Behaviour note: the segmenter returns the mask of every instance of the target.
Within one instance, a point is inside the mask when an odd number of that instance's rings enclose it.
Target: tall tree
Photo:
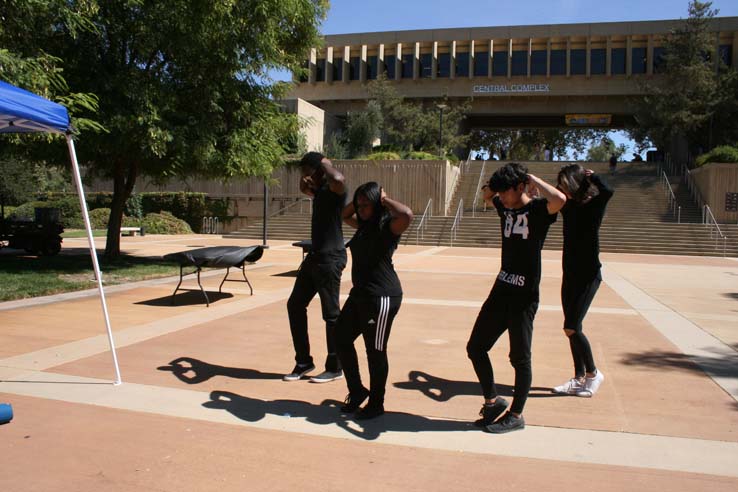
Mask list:
[[[328,6],[328,0],[235,0],[231,1],[147,0],[71,1],[53,0],[85,8],[91,27],[68,37],[69,27],[63,24],[55,26],[58,36],[29,37],[29,41],[62,61],[68,83],[74,90],[94,93],[99,97],[100,105],[96,118],[108,131],[85,135],[85,146],[79,149],[81,163],[87,167],[88,174],[113,179],[114,189],[105,254],[114,256],[119,254],[119,229],[125,204],[139,176],[145,175],[158,180],[187,175],[225,178],[246,175],[268,175],[274,166],[280,165],[285,151],[283,145],[297,129],[297,118],[282,112],[277,101],[286,92],[286,84],[272,82],[268,76],[269,70],[283,68],[298,71],[310,48],[319,44],[318,24],[324,19]],[[25,0],[29,6],[44,3],[39,0]]]
[[[586,160],[590,162],[607,162],[612,155],[615,155],[616,159],[620,160],[627,150],[627,147],[623,144],[616,146],[613,140],[608,137],[604,137],[597,142],[593,142],[587,151],[587,156]]]
[[[658,147],[667,149],[674,138],[686,138],[692,149],[698,148],[707,149],[727,138],[729,142],[736,134],[737,85],[735,69],[728,69],[719,58],[715,60],[715,37],[709,30],[710,21],[719,11],[711,8],[712,3],[693,0],[688,5],[688,18],[664,40],[664,53],[660,65],[661,76],[641,83],[645,96],[638,101],[636,115],[637,126],[630,130],[631,136],[638,142],[650,141]]]
[[[542,160],[546,146],[552,151],[554,156],[560,159],[566,158],[569,150],[573,150],[576,155],[584,153],[590,142],[602,139],[606,134],[606,130],[591,128],[543,128],[541,129],[507,129],[477,130],[472,133],[470,144],[472,148],[488,150],[490,156],[495,153],[499,154],[504,148],[508,159],[527,160]]]

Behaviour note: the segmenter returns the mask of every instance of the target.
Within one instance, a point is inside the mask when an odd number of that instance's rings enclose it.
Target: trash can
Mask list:
[[[35,215],[35,222],[43,224],[61,223],[61,214],[59,208],[43,207],[38,207],[34,209]]]

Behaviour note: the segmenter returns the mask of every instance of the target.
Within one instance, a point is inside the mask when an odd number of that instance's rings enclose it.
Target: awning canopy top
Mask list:
[[[66,133],[71,131],[71,126],[69,116],[65,107],[42,97],[11,85],[0,81],[0,133],[24,133],[39,132]]]

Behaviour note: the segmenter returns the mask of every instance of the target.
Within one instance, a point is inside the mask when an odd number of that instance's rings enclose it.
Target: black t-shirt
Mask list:
[[[346,193],[340,194],[332,193],[326,181],[315,193],[312,212],[311,229],[312,253],[321,254],[331,254],[345,251],[342,228],[342,211],[346,201]]]
[[[352,275],[353,287],[350,294],[356,294],[374,296],[402,296],[402,291],[400,281],[395,271],[392,259],[393,254],[399,243],[401,236],[394,235],[390,228],[390,220],[385,220],[380,224],[365,224],[360,227],[348,244],[352,257]]]
[[[539,298],[539,286],[541,275],[541,251],[548,231],[551,224],[556,221],[557,214],[549,214],[547,208],[548,201],[544,199],[534,199],[524,206],[518,209],[506,209],[499,198],[495,196],[493,201],[501,221],[502,245],[502,257],[501,268],[493,288],[493,293],[521,297],[537,302]]]
[[[590,177],[591,182],[599,189],[599,194],[584,204],[578,204],[571,200],[567,201],[561,211],[563,219],[564,242],[563,251],[563,273],[572,280],[586,282],[593,280],[599,273],[601,266],[599,258],[599,229],[603,219],[607,203],[613,195],[614,191],[595,174]]]

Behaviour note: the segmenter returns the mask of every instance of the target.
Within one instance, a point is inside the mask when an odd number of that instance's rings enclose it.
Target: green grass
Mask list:
[[[0,301],[6,301],[87,289],[96,288],[91,259],[88,255],[58,255],[49,257],[19,256],[3,255],[0,262]],[[149,258],[124,255],[112,261],[101,257],[100,262],[105,285],[121,284],[143,280],[178,275],[179,269],[177,265],[158,258]]]
[[[76,238],[87,237],[86,230],[82,229],[70,229],[65,231],[65,232],[61,234],[62,238]],[[108,231],[105,230],[93,230],[93,237],[105,237]]]

